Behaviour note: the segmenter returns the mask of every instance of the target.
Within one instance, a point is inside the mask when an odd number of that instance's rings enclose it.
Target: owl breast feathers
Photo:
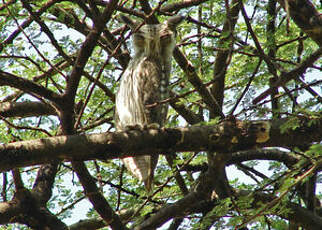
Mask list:
[[[175,16],[170,18],[162,24],[146,25],[141,25],[122,15],[122,20],[131,28],[134,51],[134,55],[123,75],[121,80],[119,89],[116,96],[115,122],[117,130],[123,130],[128,126],[132,126],[136,125],[145,126],[152,123],[156,123],[163,127],[167,114],[168,104],[159,104],[156,106],[146,106],[159,102],[168,97],[167,87],[168,89],[172,53],[175,47],[176,26],[183,20],[183,16]],[[151,188],[154,172],[158,159],[157,155],[147,156],[130,157],[124,158],[123,161],[130,172],[140,180],[144,182],[146,188],[149,192]]]

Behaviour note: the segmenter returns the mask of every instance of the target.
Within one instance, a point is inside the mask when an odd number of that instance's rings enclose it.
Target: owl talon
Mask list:
[[[152,123],[150,124],[144,125],[144,129],[159,129],[160,127],[161,126],[157,123]]]
[[[135,124],[137,125],[129,125],[125,127],[125,131],[136,130],[143,130],[144,128],[145,127],[139,124]]]

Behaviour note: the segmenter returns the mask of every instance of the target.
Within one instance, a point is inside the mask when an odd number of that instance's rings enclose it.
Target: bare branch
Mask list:
[[[181,9],[188,8],[193,6],[197,6],[204,2],[209,1],[207,0],[186,0],[184,1],[176,2],[169,4],[163,5],[160,9],[161,12],[168,12],[179,11]]]
[[[23,102],[8,102],[0,103],[0,116],[5,117],[28,117],[35,116],[52,115],[56,115],[56,112],[54,108],[47,104],[40,102],[25,101]]]
[[[52,91],[40,85],[28,80],[6,72],[0,70],[0,86],[10,86],[28,93],[35,94],[57,104],[61,103],[61,96]]]
[[[170,154],[177,151],[203,151],[207,150],[225,153],[234,152],[252,148],[256,145],[270,147],[278,146],[293,147],[302,144],[321,141],[321,135],[322,121],[316,120],[310,127],[306,121],[298,128],[285,133],[280,133],[280,126],[287,122],[286,118],[271,122],[238,122],[237,125],[231,122],[226,121],[217,125],[207,126],[194,126],[187,128],[176,128],[148,129],[131,129],[125,132],[120,132],[84,135],[60,136],[28,141],[24,141],[0,145],[0,154],[2,157],[0,164],[0,170],[2,171],[11,169],[15,167],[21,167],[45,163],[55,160],[61,160],[68,161],[73,160],[108,159],[121,158],[129,156],[135,156],[147,154]],[[271,130],[267,130],[268,123],[271,123]]]
[[[84,162],[78,161],[72,161],[72,165],[75,170],[80,181],[85,190],[85,194],[91,202],[96,211],[97,211],[107,224],[110,225],[113,230],[125,230],[127,229],[122,223],[118,215],[115,213],[99,190],[95,183],[94,179],[93,179],[85,165]]]
[[[295,0],[278,0],[279,3],[283,6],[285,10],[291,17],[298,26],[307,34],[321,47],[322,47],[322,16],[315,8],[311,1],[307,0],[303,0],[299,1]]]
[[[321,57],[322,53],[322,48],[319,48],[313,53],[297,67],[290,71],[282,74],[277,81],[273,84],[271,85],[273,86],[262,93],[253,100],[253,104],[257,104],[259,102],[264,99],[276,88],[284,85],[291,80],[295,79],[304,74],[307,69],[308,68],[313,65],[313,63]]]

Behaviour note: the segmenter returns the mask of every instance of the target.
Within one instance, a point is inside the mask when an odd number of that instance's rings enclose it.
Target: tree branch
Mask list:
[[[217,52],[214,67],[213,79],[217,79],[214,83],[211,88],[211,92],[219,106],[219,111],[217,107],[211,116],[215,117],[216,116],[220,116],[222,112],[221,111],[223,105],[226,73],[231,59],[231,51],[234,43],[233,34],[238,17],[241,7],[239,0],[233,0],[231,3],[232,7],[230,9],[226,9],[226,14],[227,14],[221,34],[221,36],[218,46],[223,48]]]
[[[296,129],[281,134],[279,127],[288,121],[284,119],[279,120],[271,122],[239,122],[236,124],[226,121],[217,125],[207,126],[194,126],[187,128],[178,128],[144,129],[146,130],[133,129],[123,132],[110,132],[99,134],[82,135],[60,136],[28,141],[24,141],[0,145],[0,153],[1,157],[0,166],[0,172],[14,168],[46,163],[56,159],[67,161],[73,160],[110,159],[149,154],[169,154],[174,152],[191,151],[216,151],[224,153],[238,151],[253,148],[255,145],[260,146],[277,146],[292,147],[302,144],[322,141],[321,131],[322,125],[321,119],[314,121],[312,126],[308,126],[309,122],[303,123]],[[266,139],[262,136],[268,131],[260,129],[267,127],[267,123],[271,123],[271,127],[269,135]]]
[[[189,81],[195,88],[203,99],[209,110],[215,112],[213,113],[217,114],[223,118],[225,117],[221,109],[220,105],[216,100],[213,95],[211,95],[210,91],[204,86],[202,81],[199,77],[193,65],[192,64],[177,47],[176,47],[173,54],[176,61],[181,68],[185,73],[187,76]]]
[[[61,103],[60,105],[62,112],[61,120],[64,133],[69,134],[73,134],[74,118],[74,102],[76,94],[77,89],[85,66],[88,60],[96,45],[101,33],[104,29],[106,24],[117,6],[118,0],[111,0],[104,10],[104,12],[100,16],[100,18],[93,19],[94,23],[94,27],[88,35],[81,48],[70,75],[65,94],[63,95],[64,103]]]
[[[78,177],[85,191],[85,194],[88,198],[92,204],[95,209],[100,215],[108,225],[110,225],[113,230],[125,230],[127,229],[122,223],[118,215],[115,214],[115,213],[106,200],[99,190],[95,183],[95,182],[87,169],[83,161],[72,161],[72,165],[77,174]]]
[[[2,52],[3,48],[7,45],[12,44],[15,38],[19,35],[22,30],[23,29],[28,27],[33,21],[34,20],[30,17],[22,23],[4,42],[0,44],[0,53]],[[57,3],[64,1],[62,0],[51,0],[44,4],[44,6],[37,11],[37,15],[39,15],[39,16],[47,10],[52,6]]]
[[[58,167],[58,163],[56,162],[57,163],[46,164],[42,165],[39,169],[37,175],[37,176],[32,189],[32,193],[42,205],[42,206],[46,206],[47,202],[51,198],[52,194],[52,190],[54,183]]]
[[[57,115],[55,109],[49,105],[42,102],[25,101],[23,102],[8,102],[0,103],[0,116],[5,117],[30,117],[34,116],[53,115]]]
[[[0,70],[0,86],[10,86],[28,93],[35,94],[46,99],[55,103],[58,104],[61,102],[61,96],[52,91],[40,85],[28,80]]]
[[[289,81],[297,78],[303,74],[304,74],[308,67],[312,66],[315,61],[319,59],[320,56],[321,58],[322,52],[322,47],[318,49],[313,53],[297,67],[290,71],[282,74],[281,75],[277,81],[273,83],[271,87],[262,93],[253,100],[253,104],[256,104],[267,97],[270,93],[278,87],[285,85]]]
[[[312,3],[308,0],[303,0],[299,1],[295,0],[278,0],[278,2],[282,5],[285,10],[291,17],[297,25],[299,27],[307,34],[321,47],[322,47],[322,15],[317,11]]]
[[[193,6],[197,6],[204,2],[209,1],[207,0],[183,0],[185,1],[176,2],[169,4],[163,5],[160,9],[161,12],[168,12],[179,11],[181,9],[188,8]]]
[[[279,216],[286,219],[291,220],[299,224],[305,228],[307,229],[314,230],[320,230],[322,225],[322,218],[318,216],[304,208],[298,205],[291,202],[286,202],[286,208],[290,210],[289,212],[279,212],[279,208],[274,209],[273,208],[271,213]],[[258,206],[257,203],[261,203],[268,204],[274,200],[279,198],[275,196],[270,194],[257,192],[252,194],[252,192],[246,191],[238,191],[235,196],[248,196],[253,198],[252,206]]]

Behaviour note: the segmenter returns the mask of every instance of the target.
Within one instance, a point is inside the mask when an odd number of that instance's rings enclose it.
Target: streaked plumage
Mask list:
[[[173,50],[175,47],[176,26],[182,21],[183,16],[176,16],[172,17],[162,24],[150,25],[145,25],[138,27],[140,23],[134,22],[123,15],[122,19],[131,29],[133,33],[132,40],[135,53],[133,58],[130,62],[122,77],[119,90],[116,96],[116,100],[115,121],[117,130],[124,130],[128,126],[132,126],[136,125],[145,126],[152,123],[156,123],[163,127],[167,115],[168,105],[164,104],[148,108],[146,106],[162,100],[168,97],[167,89],[169,82],[169,78],[171,67],[171,59]],[[154,174],[154,170],[157,164],[158,156],[140,156],[138,157],[128,157],[123,160],[128,170],[135,176],[144,182],[146,189],[150,191]]]

